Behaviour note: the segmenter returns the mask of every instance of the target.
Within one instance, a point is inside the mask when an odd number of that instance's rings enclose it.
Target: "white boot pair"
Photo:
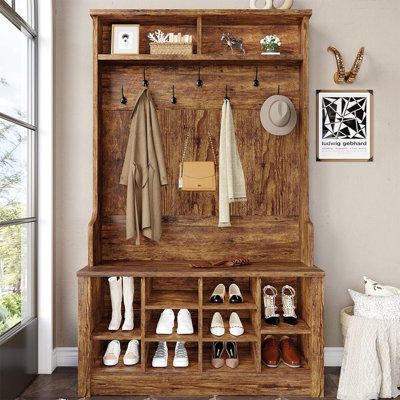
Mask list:
[[[108,280],[109,282],[112,311],[112,315],[108,330],[114,331],[119,330],[122,319],[122,314],[121,310],[122,300],[123,299],[125,311],[124,320],[122,330],[126,331],[133,330],[134,326],[133,301],[134,293],[134,282],[133,277],[110,277]]]

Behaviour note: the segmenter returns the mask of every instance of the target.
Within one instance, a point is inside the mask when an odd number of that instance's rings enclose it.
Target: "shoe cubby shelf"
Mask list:
[[[78,393],[81,398],[96,395],[160,395],[173,396],[240,395],[269,396],[282,394],[303,397],[323,397],[323,271],[313,266],[313,228],[309,215],[308,162],[309,158],[308,45],[310,10],[92,10],[93,35],[93,215],[89,224],[88,265],[78,272],[79,303],[78,368]],[[144,73],[156,108],[163,139],[168,183],[161,191],[162,237],[158,244],[142,237],[138,246],[131,240],[126,240],[126,188],[119,184],[135,100],[142,89]],[[206,132],[211,132],[215,144],[219,142],[222,104],[226,88],[233,107],[236,139],[246,180],[247,202],[230,205],[232,227],[218,229],[218,196],[214,193],[189,193],[178,190],[177,180],[184,139],[189,128],[196,132],[189,149],[191,159],[209,160],[211,152]],[[134,329],[130,331],[108,331],[111,309],[108,277],[134,277]],[[277,93],[291,98],[298,115],[297,124],[289,136],[277,137],[267,132],[260,122],[260,108],[268,96]],[[278,326],[268,325],[263,318],[262,287],[272,284],[278,291],[276,304],[282,313],[281,292],[283,285],[291,285],[296,291],[295,303],[298,322],[294,327],[281,322]],[[262,343],[266,335],[291,335],[303,357],[302,368],[293,369],[281,364],[276,368],[269,368],[262,364]],[[147,34],[158,29],[166,33],[172,32],[193,35],[193,54],[181,56],[151,54]],[[139,55],[111,54],[112,24],[139,24]],[[179,335],[175,328],[170,335],[156,335],[156,328],[161,312],[167,308],[173,309],[176,316],[180,309],[189,309],[195,330],[191,335]],[[226,366],[216,370],[211,364],[213,341],[237,342],[239,365],[234,370]],[[261,56],[260,38],[275,33],[282,41],[281,55]],[[190,265],[235,258],[249,258],[251,265],[228,268],[194,268]],[[114,367],[105,367],[101,360],[110,340],[119,340],[121,344],[120,362]],[[190,361],[188,368],[173,368],[175,341],[185,341]],[[131,339],[140,340],[140,362],[134,366],[124,366],[123,355]],[[168,367],[152,368],[152,360],[158,341],[166,341],[169,348]],[[222,44],[221,35],[228,32],[244,41],[246,53],[232,52]],[[222,316],[226,333],[219,338],[210,333],[211,316],[218,311]],[[244,326],[244,334],[235,338],[229,331],[229,316],[236,311]],[[218,283],[224,283],[227,292],[223,304],[210,303],[210,296]],[[242,303],[229,303],[228,288],[233,282],[238,285],[244,298]],[[171,89],[174,84],[177,102],[171,103]],[[128,102],[120,102],[122,88]],[[204,84],[197,88],[199,73]],[[257,73],[258,85],[253,85]]]

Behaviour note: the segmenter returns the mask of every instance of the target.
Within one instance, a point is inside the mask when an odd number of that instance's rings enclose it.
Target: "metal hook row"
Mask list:
[[[198,78],[196,82],[196,86],[198,87],[202,87],[204,83],[204,82],[201,77],[201,69],[199,66],[198,71]],[[149,86],[149,82],[146,78],[146,67],[143,67],[143,76],[142,85],[143,87],[147,87]],[[175,95],[175,85],[173,85],[172,88],[172,96],[170,100],[171,104],[175,104],[177,103],[177,99]],[[258,77],[258,67],[256,67],[255,75],[255,79],[253,81],[253,86],[258,87],[260,84]],[[127,103],[127,99],[124,94],[124,90],[122,85],[121,90],[121,96],[120,100],[121,104],[125,104]],[[229,101],[228,92],[228,85],[226,85],[225,88],[225,95],[224,99]],[[280,93],[280,85],[278,85],[278,96]]]

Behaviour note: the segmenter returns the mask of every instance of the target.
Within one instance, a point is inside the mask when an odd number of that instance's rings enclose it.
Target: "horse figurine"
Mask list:
[[[245,50],[243,42],[241,39],[236,39],[232,37],[230,33],[223,33],[221,39],[221,41],[224,41],[226,46],[231,49],[232,54],[234,50],[234,47],[236,47],[240,49],[242,53],[245,53]]]

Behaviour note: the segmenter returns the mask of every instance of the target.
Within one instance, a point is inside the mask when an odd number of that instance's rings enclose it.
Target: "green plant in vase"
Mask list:
[[[268,35],[266,36],[260,40],[260,43],[262,47],[262,55],[279,55],[280,53],[281,42],[278,36],[274,35]]]

